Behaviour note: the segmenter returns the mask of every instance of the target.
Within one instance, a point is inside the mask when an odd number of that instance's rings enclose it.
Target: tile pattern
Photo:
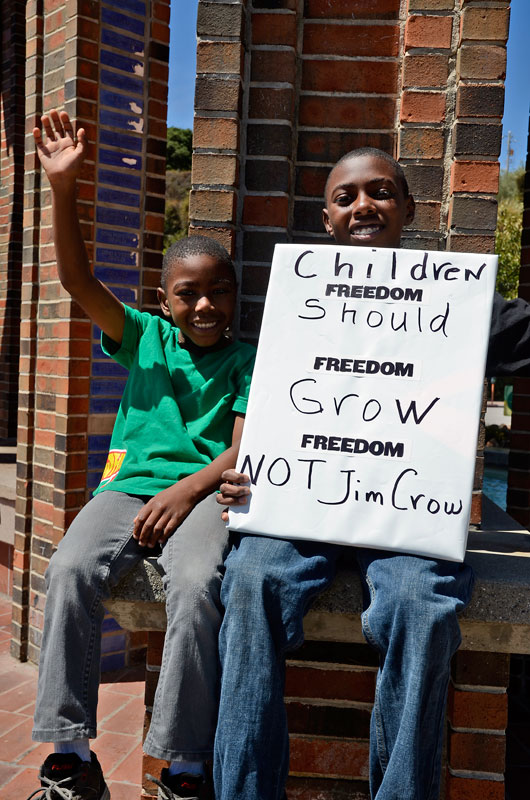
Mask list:
[[[2,677],[0,687],[0,795],[3,800],[25,800],[38,786],[38,769],[50,750],[50,745],[37,743],[30,740],[37,681],[37,669],[29,663],[21,664],[9,655],[9,634],[11,618],[11,605],[8,597],[0,597],[0,673]],[[128,668],[103,675],[98,710],[99,735],[93,746],[101,763],[111,792],[112,800],[139,800],[141,789],[142,751],[141,747],[144,713],[144,670]]]

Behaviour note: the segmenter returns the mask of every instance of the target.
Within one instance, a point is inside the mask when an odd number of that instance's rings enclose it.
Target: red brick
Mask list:
[[[506,41],[508,37],[509,17],[509,8],[478,8],[468,7],[464,9],[461,20],[461,40],[497,40],[502,42]]]
[[[439,128],[421,128],[404,126],[400,129],[399,138],[399,157],[405,159],[441,159],[444,154],[444,132]]]
[[[294,84],[296,77],[296,59],[295,52],[290,50],[253,50],[251,62],[251,81],[258,82],[268,82],[275,80]]]
[[[192,167],[192,183],[206,185],[224,185],[235,186],[238,178],[238,158],[234,155],[210,154],[196,153],[193,158]]]
[[[495,194],[498,190],[499,170],[499,162],[472,161],[454,161],[451,170],[451,192],[466,192],[471,193],[478,192]]]
[[[309,736],[305,737],[292,735],[290,739],[290,769],[292,773],[304,773],[340,776],[355,778],[368,778],[368,742],[363,741],[336,739],[330,738],[320,739]]]
[[[460,78],[469,79],[496,80],[504,80],[506,73],[506,61],[507,55],[505,47],[493,45],[463,45],[458,49],[457,64],[457,73]]]
[[[463,234],[450,232],[448,242],[449,250],[456,252],[494,253],[495,247],[495,237],[486,235],[474,234]]]
[[[255,119],[260,119],[264,118],[273,119],[284,119],[288,120],[292,119],[294,111],[294,93],[292,89],[288,88],[284,88],[278,89],[272,88],[250,87],[249,110],[249,117]]]
[[[443,54],[436,54],[422,55],[409,53],[405,56],[404,63],[404,86],[421,88],[426,87],[445,87],[447,84],[448,70],[448,57]]]
[[[240,73],[242,69],[243,49],[242,44],[238,42],[199,42],[197,50],[197,73]]]
[[[408,0],[408,11],[418,10],[424,11],[445,10],[454,10],[454,0]]]
[[[229,227],[202,227],[191,222],[189,230],[190,235],[193,234],[211,237],[223,245],[232,257],[234,256],[235,248],[235,233],[233,229]]]
[[[202,220],[207,220],[213,222],[229,222],[235,220],[236,196],[234,192],[210,190],[209,191],[197,190],[193,190],[190,194],[190,217]]]
[[[373,702],[374,695],[376,674],[375,670],[355,669],[356,670],[317,668],[299,664],[295,665],[291,664],[287,666],[285,692],[286,696],[301,698],[314,698],[348,700],[369,703]]]
[[[440,219],[441,203],[435,201],[429,202],[416,202],[415,214],[414,219],[410,226],[410,229],[420,231],[435,231],[440,229]]]
[[[505,753],[506,741],[504,735],[477,733],[464,733],[452,731],[449,736],[448,759],[451,768],[458,770],[472,770],[476,772],[503,773],[505,765]]]
[[[457,94],[456,114],[460,117],[472,116],[481,117],[502,117],[504,106],[504,87],[499,85],[466,84],[458,87]]]
[[[451,45],[452,23],[452,17],[424,16],[413,15],[408,17],[405,29],[405,50],[415,47],[420,47],[436,49],[448,49]]]
[[[505,794],[505,790],[504,781],[481,780],[474,778],[463,778],[448,774],[446,780],[446,800],[504,800]]]
[[[295,47],[297,42],[297,36],[296,15],[293,13],[254,13],[252,16],[252,45],[259,45],[265,44],[272,45],[282,45]]]
[[[303,50],[304,54],[328,54],[336,56],[397,56],[399,49],[399,28],[395,25],[366,26],[334,25],[330,23],[318,24],[306,23],[304,27],[304,39]]]
[[[468,728],[490,730],[505,730],[507,725],[507,705],[508,701],[506,692],[500,693],[489,693],[485,691],[478,691],[474,692],[455,689],[451,687],[448,704],[448,714],[451,724],[455,728]]]
[[[286,227],[288,223],[289,202],[288,197],[247,195],[244,200],[243,217],[243,224],[248,225],[268,226],[277,227]]]
[[[368,19],[372,18],[383,19],[391,19],[399,17],[400,0],[378,0],[375,5],[373,0],[333,0],[332,5],[329,0],[306,0],[306,18],[323,18],[328,19],[332,16],[338,19],[343,18]]]
[[[425,92],[407,90],[403,92],[401,111],[401,122],[442,122],[445,118],[445,111],[446,97],[444,93],[438,92]]]
[[[391,98],[358,98],[303,96],[300,100],[299,120],[300,124],[316,127],[337,127],[349,130],[359,128],[393,129],[393,125],[395,105]]]
[[[386,94],[396,93],[398,65],[394,62],[357,61],[352,62],[344,61],[340,63],[340,69],[336,61],[321,60],[307,60],[303,62],[302,90],[330,92],[338,91],[343,92],[377,93]]]

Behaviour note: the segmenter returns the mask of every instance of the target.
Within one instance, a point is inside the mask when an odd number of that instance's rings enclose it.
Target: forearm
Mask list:
[[[52,187],[52,222],[58,272],[61,283],[68,292],[76,298],[93,280],[78,217],[75,180],[59,187]]]
[[[199,502],[218,488],[221,482],[221,476],[224,471],[235,467],[239,450],[239,441],[226,450],[208,465],[197,472],[183,479],[179,482],[183,488],[185,485],[192,495],[195,503]]]

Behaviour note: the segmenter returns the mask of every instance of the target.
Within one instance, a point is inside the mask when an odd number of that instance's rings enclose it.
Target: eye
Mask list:
[[[374,197],[378,199],[388,199],[393,198],[394,194],[391,190],[386,187],[381,187],[374,192]]]
[[[347,206],[351,204],[353,198],[348,194],[342,194],[338,196],[337,196],[334,201],[337,205],[342,206]]]
[[[181,289],[176,293],[178,297],[184,298],[188,298],[192,297],[196,294],[193,290],[189,289]]]

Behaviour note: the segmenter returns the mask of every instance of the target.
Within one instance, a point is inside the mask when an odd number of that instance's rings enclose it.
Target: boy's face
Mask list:
[[[412,196],[405,197],[403,188],[391,164],[382,159],[369,155],[363,155],[346,160],[332,170],[328,183],[325,200],[327,205],[323,210],[323,219],[326,230],[341,245],[384,247],[399,247],[403,227],[411,222],[414,216],[414,202]]]
[[[209,347],[216,344],[232,321],[236,302],[237,288],[233,272],[229,267],[210,255],[202,254],[189,256],[182,260],[176,261],[168,276],[166,289],[158,288],[158,298],[164,315],[172,320],[185,337],[200,347]]]

